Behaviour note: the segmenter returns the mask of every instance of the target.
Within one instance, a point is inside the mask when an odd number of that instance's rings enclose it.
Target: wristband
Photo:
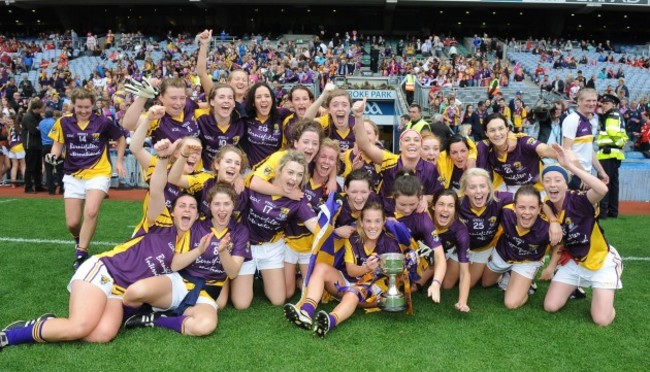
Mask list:
[[[186,159],[189,158],[189,155],[186,155],[181,152],[180,155],[184,158]]]
[[[438,283],[439,287],[441,287],[441,283],[438,279],[434,278],[432,281],[432,285],[434,283]]]
[[[168,160],[170,156],[169,155],[167,156],[163,156],[165,157],[158,156],[158,159],[161,160]]]

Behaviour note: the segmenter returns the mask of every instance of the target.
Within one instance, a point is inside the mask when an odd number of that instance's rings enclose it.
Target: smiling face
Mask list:
[[[294,148],[304,154],[306,159],[307,163],[309,163],[313,160],[317,153],[319,149],[320,143],[320,138],[318,133],[309,130],[305,130],[302,134],[300,138],[294,142]]]
[[[493,118],[486,126],[486,135],[489,140],[494,146],[498,147],[502,147],[506,145],[508,137],[509,130],[506,124],[503,120],[498,118]]]
[[[164,93],[159,98],[162,104],[165,108],[166,113],[173,117],[179,116],[183,111],[185,107],[186,103],[186,92],[184,88],[174,87],[173,86],[167,88]]]
[[[323,146],[320,150],[317,157],[314,171],[322,178],[327,178],[331,172],[331,170],[335,168],[338,160],[338,154],[336,150],[328,146]]]
[[[400,138],[399,144],[400,146],[400,154],[407,159],[412,160],[419,159],[421,154],[421,136],[417,132],[410,130],[411,131],[404,132]]]
[[[339,128],[347,127],[348,123],[348,119],[350,112],[351,107],[349,100],[347,96],[337,96],[332,98],[328,107],[331,116],[333,120],[335,126]]]
[[[226,151],[221,158],[218,163],[214,164],[214,167],[217,173],[218,180],[231,184],[233,184],[235,180],[241,172],[242,162],[241,156],[237,152],[233,151]]]
[[[213,97],[209,102],[216,116],[220,118],[226,119],[230,117],[235,107],[234,93],[233,89],[228,87],[224,87],[216,90]]]
[[[241,70],[237,70],[230,75],[230,79],[229,84],[234,90],[237,96],[240,97],[246,95],[249,85],[249,80],[246,72]]]
[[[91,115],[93,111],[93,105],[91,99],[85,98],[87,99],[76,99],[73,104],[74,106],[74,111],[77,121],[82,122],[89,121]]]
[[[364,127],[370,143],[374,143],[378,142],[379,138],[378,134],[375,130],[375,128],[370,122],[366,121],[364,121]]]
[[[435,137],[428,137],[423,140],[422,145],[422,158],[430,162],[435,163],[440,155],[440,140]]]
[[[541,206],[539,198],[535,195],[523,194],[525,195],[519,195],[515,202],[515,212],[517,219],[517,224],[519,228],[526,229],[530,229],[533,225],[537,219],[541,211]]]
[[[277,178],[277,181],[285,194],[289,194],[297,188],[301,188],[301,184],[305,172],[305,168],[300,163],[293,161],[289,161],[281,170]]]
[[[195,152],[197,153],[192,152],[190,156],[186,159],[186,163],[183,169],[184,174],[190,174],[194,172],[197,165],[201,159],[201,152]],[[181,156],[180,153],[187,153],[189,150],[183,150],[184,152],[180,151],[188,145],[192,145],[200,147],[202,143],[197,138],[191,137],[187,137],[183,139],[181,146],[174,151],[174,156],[177,160]]]
[[[465,194],[468,198],[470,202],[471,207],[478,209],[483,207],[486,205],[490,192],[489,186],[488,184],[489,180],[482,176],[472,176],[467,178],[467,184]]]
[[[234,202],[228,194],[221,192],[217,192],[214,196],[210,204],[210,210],[212,217],[213,223],[219,227],[224,227],[228,225],[230,221],[232,213],[234,209]]]
[[[350,206],[353,210],[361,210],[365,205],[369,197],[371,191],[370,186],[368,182],[364,180],[354,180],[349,183],[349,185],[344,188],[345,194],[346,192],[348,202]]]
[[[254,103],[256,111],[258,116],[263,117],[268,117],[270,114],[272,106],[272,101],[271,91],[265,86],[258,86],[255,92],[254,99]]]
[[[198,219],[198,208],[196,199],[194,197],[187,195],[181,195],[175,202],[171,214],[173,222],[177,229],[181,232],[185,232],[189,230],[194,222]]]
[[[581,95],[578,99],[578,105],[577,110],[584,115],[594,113],[597,106],[597,93],[590,93],[588,92]]]
[[[549,198],[553,204],[560,205],[563,203],[568,187],[567,183],[563,175],[559,172],[553,171],[545,173],[542,180],[543,182],[544,190]]]
[[[313,103],[309,96],[309,93],[304,89],[296,89],[291,96],[291,103],[296,115],[300,118],[304,117],[304,115],[308,107]]]
[[[383,230],[384,225],[385,221],[382,210],[370,209],[365,211],[364,212],[362,217],[359,221],[360,226],[368,240],[377,240]]]
[[[450,145],[450,157],[457,168],[464,169],[467,164],[469,150],[464,142],[457,142]]]
[[[450,226],[454,222],[456,210],[455,205],[455,201],[453,197],[449,195],[443,195],[439,197],[434,206],[434,221],[436,225],[442,228],[446,228]]]

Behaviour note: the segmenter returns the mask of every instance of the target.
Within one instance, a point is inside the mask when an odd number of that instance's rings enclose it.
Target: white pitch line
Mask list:
[[[41,239],[30,239],[20,238],[0,237],[0,242],[28,243],[43,244],[61,244],[65,245],[74,244],[74,240],[63,240]],[[93,245],[115,246],[122,243],[113,242],[93,241],[92,244]]]
[[[8,199],[6,200],[0,200],[0,203],[6,203],[16,201],[19,199]]]
[[[60,244],[65,245],[72,244],[72,240],[39,239],[13,238],[9,237],[0,237],[0,242],[28,243],[43,244]],[[94,245],[111,246],[115,246],[122,243],[116,242],[94,241],[90,244]],[[623,261],[650,261],[650,257],[623,257]]]

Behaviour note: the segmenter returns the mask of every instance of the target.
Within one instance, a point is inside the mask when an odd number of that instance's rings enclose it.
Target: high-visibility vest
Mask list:
[[[406,77],[405,87],[405,91],[411,91],[411,92],[415,91],[415,83],[416,79],[414,75],[412,74],[407,74]]]
[[[599,132],[596,142],[598,148],[597,157],[599,160],[612,159],[625,160],[625,155],[623,149],[624,145],[629,139],[624,128],[622,126],[622,121],[620,113],[614,110],[610,110],[609,112],[603,115],[600,127],[604,129]]]

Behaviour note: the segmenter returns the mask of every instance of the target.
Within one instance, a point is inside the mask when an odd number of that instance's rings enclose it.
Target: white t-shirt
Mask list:
[[[573,112],[566,117],[562,123],[562,133],[563,137],[570,139],[574,141],[572,149],[584,170],[590,173],[592,169],[593,143],[593,130],[592,123],[576,112]]]

